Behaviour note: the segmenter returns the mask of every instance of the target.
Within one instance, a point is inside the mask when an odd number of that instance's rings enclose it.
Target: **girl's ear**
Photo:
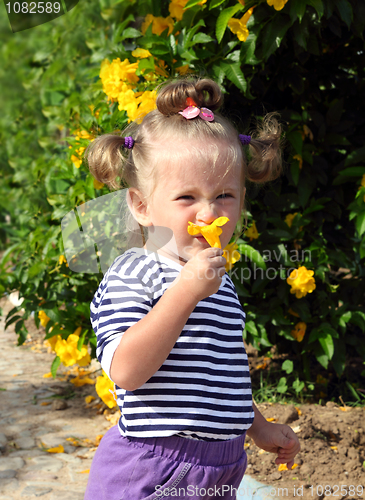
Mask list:
[[[127,195],[127,201],[129,208],[134,216],[138,223],[145,227],[153,225],[151,221],[150,221],[148,205],[142,192],[135,188],[129,188]]]

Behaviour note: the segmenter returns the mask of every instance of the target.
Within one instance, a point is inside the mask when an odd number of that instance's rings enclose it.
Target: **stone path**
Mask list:
[[[4,322],[7,312],[14,306],[3,297],[0,302],[4,314],[0,319],[0,484],[0,500],[25,500],[40,497],[44,500],[83,500],[91,461],[96,447],[75,447],[66,439],[71,437],[81,440],[85,438],[95,440],[97,436],[106,432],[110,425],[103,415],[98,415],[95,409],[87,408],[84,398],[86,394],[96,395],[94,386],[85,386],[76,390],[69,382],[51,378],[43,378],[43,374],[49,372],[54,355],[46,352],[36,352],[31,349],[31,341],[20,347],[16,345],[17,337],[12,326],[4,332]],[[51,454],[44,449],[59,446],[64,446],[64,453]],[[70,399],[65,399],[72,391],[76,394]]]

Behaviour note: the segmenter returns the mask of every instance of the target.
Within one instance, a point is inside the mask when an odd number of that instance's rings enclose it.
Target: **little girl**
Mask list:
[[[119,187],[117,176],[128,185],[128,205],[141,228],[148,228],[148,239],[142,248],[131,248],[116,259],[105,275],[91,303],[91,322],[97,337],[97,356],[104,370],[116,385],[117,401],[121,411],[120,423],[105,434],[97,450],[91,467],[85,500],[149,500],[161,498],[200,499],[234,499],[247,465],[244,444],[246,433],[263,449],[277,454],[276,464],[286,463],[290,469],[300,448],[297,437],[290,427],[267,422],[253,403],[247,357],[242,338],[245,316],[232,281],[226,271],[222,248],[230,242],[244,207],[245,179],[262,182],[276,177],[280,171],[280,126],[273,117],[269,117],[255,137],[239,135],[230,122],[215,111],[223,104],[219,85],[208,79],[186,79],[167,84],[157,95],[157,109],[146,115],[139,126],[133,124],[129,137],[107,134],[94,140],[87,153],[90,170],[96,179],[112,188]],[[219,224],[220,244],[210,246],[200,229]],[[249,144],[251,159],[247,165],[243,148]]]

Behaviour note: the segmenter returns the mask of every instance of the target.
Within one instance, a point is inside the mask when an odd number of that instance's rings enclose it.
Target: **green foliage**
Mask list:
[[[81,2],[67,15],[33,29],[12,35],[3,15],[1,19],[0,79],[3,95],[0,123],[0,249],[3,253],[0,265],[0,295],[18,289],[25,302],[8,313],[7,324],[14,323],[21,344],[27,338],[24,320],[32,314],[39,326],[38,312],[43,309],[50,319],[46,329],[48,338],[60,333],[65,338],[82,326],[82,340],[95,356],[95,337],[89,322],[89,305],[102,276],[72,272],[60,257],[63,253],[60,220],[74,207],[110,192],[104,187],[98,186],[79,158],[90,139],[76,136],[82,130],[93,136],[124,127],[128,121],[127,113],[108,101],[98,77],[103,59],[137,62],[141,85],[150,90],[169,76],[176,76],[185,65],[191,73],[212,76],[225,91],[225,112],[233,118],[242,133],[248,132],[253,124],[252,117],[262,116],[265,111],[279,111],[285,130],[284,174],[276,181],[260,189],[254,185],[248,186],[249,221],[255,221],[260,237],[249,242],[247,237],[238,241],[242,257],[230,272],[247,315],[245,339],[266,353],[275,343],[280,352],[293,353],[302,360],[294,376],[285,365],[279,388],[291,386],[296,393],[302,392],[301,380],[311,381],[312,367],[319,364],[326,369],[333,368],[339,377],[345,375],[346,359],[355,353],[365,359],[364,268],[365,246],[365,118],[363,95],[364,87],[364,5],[356,0],[333,2],[326,0],[289,0],[281,11],[277,11],[262,0],[243,5],[234,0],[208,0],[205,4],[190,0],[181,20],[176,20],[172,32],[153,33],[152,25],[142,34],[142,22],[147,14],[165,17],[169,16],[169,2],[100,0],[96,2]],[[313,270],[317,289],[302,298],[296,298],[286,281],[289,271],[300,266]],[[231,16],[239,19],[252,5],[256,5],[247,25],[250,34],[244,43],[227,27]],[[291,333],[298,321],[308,325],[303,340],[298,342]],[[149,50],[152,56],[145,59],[133,58],[132,51],[137,48]],[[287,216],[295,213],[291,226],[284,222]],[[51,371],[56,370],[60,360],[56,358]],[[155,76],[157,63],[162,70]]]

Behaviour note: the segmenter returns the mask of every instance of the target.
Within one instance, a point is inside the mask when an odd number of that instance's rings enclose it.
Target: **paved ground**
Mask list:
[[[21,347],[16,347],[16,335],[11,327],[4,332],[4,318],[7,311],[14,306],[3,298],[0,302],[4,314],[0,319],[0,485],[0,500],[24,500],[40,497],[44,500],[83,500],[90,464],[96,448],[91,442],[85,447],[74,447],[67,438],[76,438],[76,442],[82,443],[82,439],[87,438],[92,442],[98,435],[103,434],[110,425],[103,415],[97,415],[96,410],[85,410],[84,393],[95,394],[94,386],[83,387],[83,394],[68,400],[63,397],[74,387],[70,383],[43,377],[44,373],[49,372],[54,354],[32,350],[32,341]],[[49,453],[44,449],[63,445],[64,453]]]

